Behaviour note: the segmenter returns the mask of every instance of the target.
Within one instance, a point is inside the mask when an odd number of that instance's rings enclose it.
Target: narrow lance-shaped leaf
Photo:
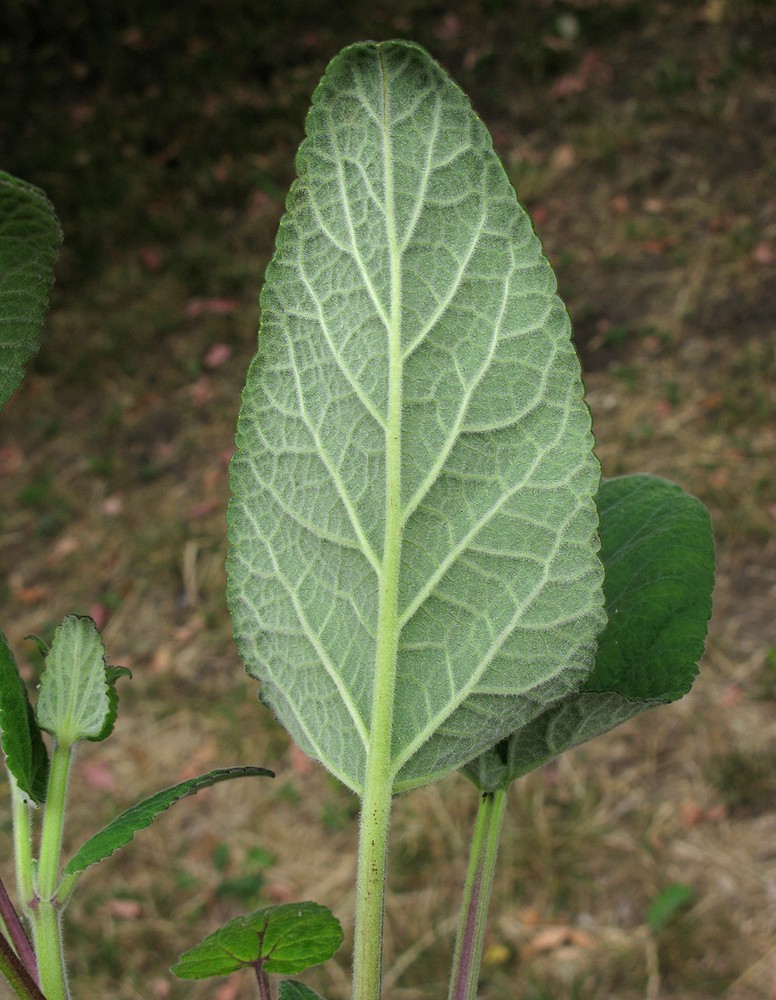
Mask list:
[[[61,745],[70,746],[82,739],[97,739],[103,731],[111,712],[106,669],[104,644],[92,618],[67,615],[57,629],[45,661],[36,708],[37,719],[40,727],[53,734]]]
[[[2,733],[2,748],[8,768],[21,791],[33,801],[39,804],[45,800],[48,769],[48,754],[15,659],[4,634],[0,631],[0,729]]]
[[[601,554],[605,569],[604,591],[609,624],[599,638],[595,669],[580,691],[565,698],[503,742],[462,769],[483,792],[507,787],[512,781],[564,751],[589,740],[650,708],[679,699],[690,690],[703,649],[711,607],[714,578],[714,547],[709,514],[700,502],[670,482],[647,475],[633,475],[603,482],[597,499],[600,515]]]
[[[343,933],[339,922],[327,908],[312,902],[301,902],[268,907],[230,921],[207,937],[202,943],[184,953],[171,971],[180,978],[197,979],[226,975],[246,966],[260,966],[266,973],[294,975],[331,958],[342,944]]]
[[[261,776],[274,777],[274,773],[262,767],[243,766],[217,769],[197,777],[189,779],[157,793],[127,810],[87,841],[67,863],[62,871],[64,876],[74,875],[108,857],[131,840],[138,830],[148,827],[158,815],[180,799],[194,794],[203,789],[223,781],[244,777]]]
[[[43,192],[31,185],[0,171],[0,410],[24,378],[24,364],[36,352],[53,279],[53,267],[62,239],[62,233],[53,208]]]
[[[334,59],[315,93],[292,187],[263,291],[259,351],[248,373],[233,464],[228,595],[239,648],[250,672],[263,682],[263,695],[300,745],[352,788],[362,793],[375,732],[392,716],[388,771],[396,789],[417,786],[452,771],[583,682],[593,665],[596,636],[604,621],[594,499],[599,475],[567,314],[556,294],[556,280],[482,125],[464,95],[422,48],[406,42],[355,44]]]

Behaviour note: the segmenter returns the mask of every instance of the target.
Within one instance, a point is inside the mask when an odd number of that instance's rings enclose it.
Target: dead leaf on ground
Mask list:
[[[111,916],[120,920],[134,921],[141,918],[143,911],[142,905],[138,900],[122,899],[114,899],[109,902],[107,907]]]
[[[586,949],[591,947],[595,944],[595,940],[588,932],[566,925],[561,925],[544,928],[534,935],[524,948],[524,956],[528,958],[546,952],[554,952],[571,947],[578,949]]]
[[[237,310],[241,304],[240,300],[236,298],[210,298],[206,299],[196,298],[192,298],[186,303],[185,312],[186,316],[190,318],[196,318],[202,315],[222,315],[231,313]]]

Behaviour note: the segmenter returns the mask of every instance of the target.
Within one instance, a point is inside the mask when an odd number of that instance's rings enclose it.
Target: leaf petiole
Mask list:
[[[258,985],[260,1000],[271,1000],[271,996],[269,980],[267,974],[262,967],[261,963],[257,963],[255,966],[255,972]]]
[[[462,901],[460,917],[453,960],[448,1000],[476,1000],[477,988],[488,908],[492,889],[495,866],[508,793],[501,789],[494,792],[487,792],[481,795],[470,852],[469,863]]]
[[[60,905],[56,897],[69,775],[73,756],[73,747],[57,743],[52,753],[49,781],[41,839],[38,879],[37,906],[31,910],[36,953],[38,957],[41,986],[48,1000],[67,1000],[69,996],[65,971],[59,915]]]

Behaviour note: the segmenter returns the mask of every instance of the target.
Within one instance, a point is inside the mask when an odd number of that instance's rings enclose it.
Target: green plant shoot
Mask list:
[[[714,575],[713,541],[706,509],[674,485],[648,475],[601,481],[570,323],[551,268],[481,123],[463,93],[423,49],[409,41],[352,44],[332,61],[316,91],[262,296],[258,352],[248,371],[231,470],[228,595],[236,642],[265,700],[301,747],[361,797],[353,969],[353,1000],[381,997],[383,909],[392,796],[463,770],[481,795],[451,972],[449,1000],[475,1000],[487,910],[510,783],[557,755],[689,690],[704,646]],[[76,745],[109,737],[118,715],[117,680],[130,672],[110,664],[92,619],[69,615],[55,632],[34,709],[9,646],[0,632],[0,730],[11,786],[18,891],[32,942],[0,882],[0,973],[21,1000],[70,1000],[60,917],[82,873],[120,848],[178,800],[225,779],[272,774],[262,767],[222,768],[172,786],[126,811],[61,863],[68,780]],[[251,968],[262,1000],[321,1000],[309,987],[286,978],[273,986],[270,975],[295,975],[330,958],[344,939],[338,920],[318,903],[271,906],[231,920],[181,957],[172,971],[193,980]],[[37,346],[62,231],[43,192],[0,172],[0,407],[10,398]],[[692,896],[692,887],[676,884],[660,893],[646,919],[656,934]]]
[[[484,918],[508,783],[551,756],[689,688],[708,619],[708,523],[687,542],[705,548],[697,576],[703,586],[678,670],[662,656],[683,641],[681,625],[668,614],[678,590],[649,557],[646,597],[629,584],[631,536],[660,534],[664,483],[620,481],[602,489],[568,316],[556,293],[556,280],[482,125],[460,90],[420,46],[398,41],[352,45],[334,58],[315,92],[291,190],[262,293],[258,351],[247,376],[233,462],[228,595],[239,649],[265,700],[299,744],[362,798],[353,977],[354,1000],[380,997],[383,898],[391,796],[465,768],[487,795],[490,817],[478,824],[450,997],[474,997]],[[598,641],[606,622],[596,499],[616,539],[611,560],[611,639]],[[644,610],[656,635],[669,625],[651,660],[639,663],[623,639]]]

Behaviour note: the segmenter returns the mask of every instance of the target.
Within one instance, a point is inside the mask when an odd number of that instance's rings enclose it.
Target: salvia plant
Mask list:
[[[361,798],[353,967],[354,1000],[381,997],[382,930],[392,797],[459,771],[472,780],[479,803],[451,968],[449,1000],[475,999],[486,915],[510,783],[568,749],[689,691],[704,644],[715,572],[708,512],[675,484],[643,474],[602,481],[567,314],[529,219],[467,98],[422,48],[408,41],[350,45],[331,62],[315,94],[262,296],[258,352],[248,371],[232,464],[227,594],[238,648],[263,698],[299,745]],[[0,726],[12,793],[18,898],[33,940],[3,892],[2,973],[20,998],[68,998],[59,918],[81,872],[119,848],[176,800],[220,779],[270,773],[253,767],[219,770],[158,793],[114,821],[61,865],[60,848],[67,774],[78,741],[104,739],[114,724],[121,667],[108,666],[100,637],[89,618],[67,617],[48,651],[34,711],[7,644],[0,645]],[[308,902],[266,908],[229,922],[182,956],[172,971],[191,980],[252,968],[261,998],[308,1000],[318,994],[291,977],[331,957],[342,941],[342,929],[327,908]],[[60,234],[53,211],[40,192],[4,174],[0,179],[0,389],[7,400],[36,346]],[[31,857],[30,818],[41,816],[40,856]]]

